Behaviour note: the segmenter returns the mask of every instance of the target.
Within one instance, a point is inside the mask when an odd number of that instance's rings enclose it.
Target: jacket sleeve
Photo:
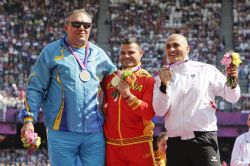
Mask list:
[[[153,107],[156,115],[159,116],[164,116],[168,111],[170,106],[171,96],[170,98],[170,93],[167,87],[166,94],[162,93],[159,88],[160,88],[160,84],[161,84],[159,77],[156,77],[155,80],[153,95]]]
[[[242,154],[243,156],[241,149],[241,141],[242,143],[241,137],[237,137],[237,138],[234,145],[232,153],[230,165],[233,166],[247,166],[250,164],[248,163],[244,163],[244,161],[242,161]]]
[[[115,66],[106,52],[102,50],[102,57],[105,57],[105,63],[106,61],[105,65],[107,70],[106,71],[105,76],[109,75],[116,71],[117,69],[117,67]]]
[[[144,84],[145,88],[145,90],[141,99],[135,98],[136,99],[132,102],[128,104],[131,110],[137,114],[138,115],[142,117],[146,120],[151,120],[155,114],[153,110],[152,101],[153,92],[153,88],[155,80],[151,77],[147,80],[147,82],[148,83]]]
[[[24,100],[25,106],[23,120],[28,119],[30,120],[31,118],[36,121],[37,120],[37,116],[43,101],[45,95],[49,85],[51,72],[50,69],[50,59],[48,51],[46,48],[44,48],[38,58],[32,70],[28,80],[26,91],[25,102]]]

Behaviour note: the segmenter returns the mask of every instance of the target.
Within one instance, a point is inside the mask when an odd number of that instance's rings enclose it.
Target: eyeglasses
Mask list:
[[[82,25],[84,28],[85,29],[91,28],[89,27],[93,24],[86,22],[71,22],[67,23],[69,24],[74,28],[80,28]]]

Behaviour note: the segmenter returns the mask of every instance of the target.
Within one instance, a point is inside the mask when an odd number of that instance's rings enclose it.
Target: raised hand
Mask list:
[[[128,83],[124,80],[121,79],[118,84],[117,88],[123,98],[125,98],[130,95],[130,87]]]
[[[160,71],[159,75],[160,79],[163,84],[168,85],[170,81],[172,78],[172,74],[169,67],[167,66],[163,66]]]

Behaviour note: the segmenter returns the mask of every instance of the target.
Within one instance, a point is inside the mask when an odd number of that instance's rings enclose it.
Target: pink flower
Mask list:
[[[232,61],[231,56],[231,54],[230,53],[226,53],[221,61],[221,64],[226,66],[227,69],[230,65]]]
[[[23,138],[21,139],[23,143],[23,146],[28,149],[28,155],[32,155],[33,152],[38,148],[41,143],[41,138],[36,134],[38,133],[33,133],[33,132],[29,130],[30,131],[26,131]]]
[[[235,52],[231,51],[226,53],[221,61],[221,64],[224,65],[225,65],[226,69],[231,66],[235,67],[237,68],[241,62],[239,54]],[[226,85],[232,88],[236,87],[238,84],[237,78],[231,76],[227,76],[227,78]]]
[[[31,131],[27,131],[26,133],[25,131],[25,136],[27,140],[28,144],[34,144],[37,138],[37,133],[32,133]]]

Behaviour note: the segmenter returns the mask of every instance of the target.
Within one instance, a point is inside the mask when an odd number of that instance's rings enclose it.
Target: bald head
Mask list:
[[[190,48],[187,41],[186,37],[182,36],[184,35],[177,34],[173,34],[169,36],[166,41],[166,53],[168,60],[170,63],[174,63],[182,61],[186,59],[187,59]]]
[[[173,34],[171,35],[167,38],[167,42],[173,40],[177,40],[182,41],[183,44],[188,45],[188,43],[186,37],[182,36],[184,35],[178,34]]]

